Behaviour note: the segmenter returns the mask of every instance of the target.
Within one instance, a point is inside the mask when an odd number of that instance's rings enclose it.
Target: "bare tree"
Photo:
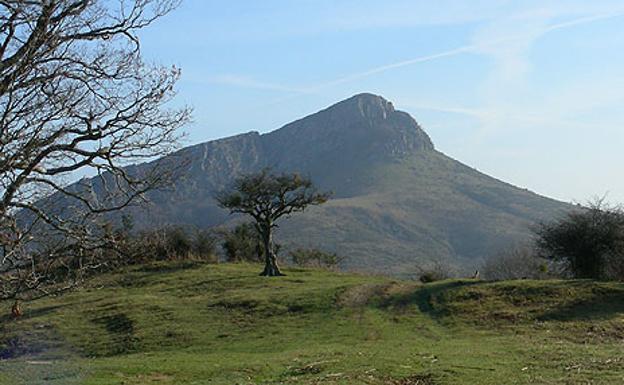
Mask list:
[[[491,280],[541,279],[559,277],[558,272],[557,265],[545,259],[538,257],[534,245],[515,245],[501,250],[487,258],[482,266],[482,270],[486,279]]]
[[[295,212],[304,211],[307,206],[325,203],[329,197],[329,193],[320,193],[314,187],[310,179],[302,177],[297,174],[283,174],[279,175],[273,174],[267,168],[258,173],[246,175],[236,179],[232,191],[221,192],[216,198],[220,206],[230,210],[230,213],[241,213],[249,215],[255,220],[254,224],[263,241],[265,260],[265,268],[260,275],[267,276],[283,276],[278,266],[273,244],[273,229],[277,227],[277,220]]]
[[[93,259],[106,248],[114,247],[114,239],[104,224],[106,214],[127,206],[147,191],[166,183],[169,172],[161,162],[155,162],[149,170],[138,174],[128,167],[132,163],[165,155],[175,149],[179,139],[178,128],[188,120],[190,111],[186,108],[171,108],[166,105],[174,95],[173,87],[180,74],[179,68],[146,65],[142,60],[137,32],[177,7],[177,0],[5,0],[0,5],[0,298],[30,298],[72,285],[79,277],[81,269],[98,262]],[[70,178],[86,168],[99,175],[96,182],[85,179],[67,188]]]

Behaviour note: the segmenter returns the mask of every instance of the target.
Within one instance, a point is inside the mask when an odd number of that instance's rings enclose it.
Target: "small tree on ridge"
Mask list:
[[[295,173],[273,174],[268,168],[257,173],[245,175],[236,179],[231,191],[219,193],[215,198],[221,207],[227,209],[232,213],[241,213],[249,215],[255,220],[254,225],[261,236],[264,248],[265,267],[260,276],[283,276],[279,268],[273,244],[273,229],[277,227],[277,220],[295,212],[304,211],[307,206],[325,203],[329,197],[329,193],[318,192],[309,178],[305,178]]]

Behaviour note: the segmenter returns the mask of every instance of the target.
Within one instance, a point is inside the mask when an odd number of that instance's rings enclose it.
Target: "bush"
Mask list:
[[[534,230],[537,237],[536,243],[541,256],[548,259],[565,263],[573,276],[577,278],[608,279],[624,280],[624,212],[621,207],[611,207],[598,200],[585,207],[569,213],[562,219],[548,223],[542,224]]]
[[[253,224],[249,223],[243,223],[230,230],[221,230],[220,234],[223,240],[221,245],[224,252],[227,262],[263,262],[264,248],[260,236]]]
[[[333,269],[337,268],[340,263],[345,259],[334,253],[330,253],[317,249],[309,249],[299,248],[290,252],[291,259],[294,264],[303,267],[307,267],[326,268]]]
[[[130,265],[155,261],[170,260],[186,260],[216,262],[217,258],[215,251],[216,239],[210,230],[202,230],[178,227],[167,227],[134,234],[130,232],[131,227],[126,224],[118,228],[109,223],[105,223],[102,227],[103,238],[107,243],[107,247],[102,247],[86,253],[80,247],[69,245],[63,249],[64,254],[58,256],[53,259],[45,258],[50,254],[47,249],[48,245],[54,250],[59,250],[55,244],[58,239],[50,238],[41,249],[41,254],[32,252],[29,258],[32,262],[28,269],[38,279],[37,286],[30,290],[29,296],[41,294],[35,292],[39,287],[60,292],[74,287],[87,277],[114,270]],[[0,279],[1,286],[9,287],[14,282]]]
[[[184,260],[188,259],[215,262],[217,261],[216,252],[216,238],[210,230],[186,228],[178,226],[172,226],[142,232],[136,235],[131,236],[127,244],[126,254],[128,254],[134,262],[146,262],[158,260]]]
[[[190,255],[192,247],[193,247],[191,237],[185,230],[180,227],[172,227],[164,230],[164,242],[161,246],[163,250],[163,257],[167,259],[188,259]]]
[[[194,234],[191,247],[191,251],[194,256],[203,259],[216,259],[216,254],[217,238],[212,230],[206,229],[198,229],[194,231]]]
[[[562,274],[557,264],[538,256],[532,246],[516,246],[499,252],[493,255],[486,260],[481,269],[484,278],[490,280],[538,279],[542,279],[558,277]]]
[[[417,267],[418,280],[423,283],[427,283],[453,278],[458,276],[456,268],[444,262],[437,261],[424,268]]]
[[[419,278],[420,282],[425,283],[429,283],[446,279],[451,278],[446,275],[440,273],[440,272],[432,270],[427,270],[429,271],[425,271],[421,274]]]

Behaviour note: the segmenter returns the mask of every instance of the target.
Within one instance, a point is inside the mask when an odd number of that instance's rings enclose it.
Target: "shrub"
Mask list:
[[[317,249],[311,249],[299,248],[290,252],[290,256],[293,263],[299,266],[306,267],[327,268],[332,269],[337,268],[339,264],[343,262],[344,258],[340,257],[334,253],[330,253]]]
[[[539,257],[532,246],[525,245],[512,247],[501,251],[491,256],[486,260],[481,269],[484,277],[489,280],[539,279],[543,279],[557,277],[561,276],[560,268],[554,263],[546,259]]]
[[[264,249],[259,234],[253,224],[249,223],[243,223],[230,230],[221,230],[220,234],[223,240],[221,245],[226,257],[227,262],[263,262]]]
[[[612,207],[605,204],[603,200],[597,200],[587,206],[569,213],[561,219],[548,223],[541,224],[534,230],[537,237],[536,243],[541,256],[550,260],[564,262],[568,267],[572,275],[577,278],[606,279],[624,280],[624,212],[621,207]]]
[[[164,241],[164,251],[163,256],[167,259],[188,259],[193,246],[190,235],[182,227],[173,227],[165,229],[164,234],[165,234]]]
[[[446,279],[450,278],[449,277],[438,272],[436,271],[431,270],[423,272],[420,276],[419,279],[422,283],[428,283]]]
[[[191,249],[192,254],[196,257],[202,259],[215,259],[216,257],[217,238],[212,230],[206,229],[196,229],[194,233]]]
[[[211,230],[201,229],[187,228],[179,226],[172,226],[141,232],[139,234],[131,236],[128,242],[126,242],[126,253],[130,258],[132,262],[145,262],[161,260],[183,260],[187,259],[198,260],[213,262],[217,262],[216,251],[216,239]]]
[[[424,283],[428,283],[446,279],[454,278],[458,275],[455,267],[452,266],[447,263],[441,261],[437,261],[424,268],[417,267],[418,280]]]

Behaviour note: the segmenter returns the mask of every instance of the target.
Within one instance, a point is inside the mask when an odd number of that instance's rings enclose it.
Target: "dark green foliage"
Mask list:
[[[452,278],[457,276],[457,272],[455,268],[447,263],[441,261],[437,261],[424,268],[417,267],[418,275],[418,279],[423,283],[429,283],[433,282],[447,279]]]
[[[423,283],[429,283],[446,279],[449,277],[439,271],[433,270],[427,270],[420,275],[419,280]]]
[[[220,206],[236,213],[242,213],[250,215],[256,220],[261,219],[273,221],[283,216],[299,211],[303,211],[307,206],[325,203],[329,197],[329,193],[320,193],[316,191],[311,180],[296,173],[273,174],[270,169],[264,169],[258,173],[246,175],[236,179],[231,190],[218,194],[216,198]]]
[[[249,223],[243,223],[230,230],[222,231],[223,238],[222,247],[224,251],[227,262],[262,262],[264,251],[261,238],[253,224]]]
[[[337,268],[344,259],[335,253],[330,253],[317,249],[311,249],[299,248],[290,252],[290,256],[293,263],[299,266],[306,267],[329,268]]]
[[[163,247],[164,245],[164,251],[163,255],[168,258],[179,259],[184,259],[188,257],[192,247],[192,241],[189,235],[180,227],[174,227],[165,230],[165,237]]]
[[[160,244],[161,250],[165,252],[162,254],[165,259],[197,259],[214,261],[216,252],[216,238],[209,230],[191,229],[186,229],[182,227],[172,227],[164,229],[164,244]]]
[[[192,254],[198,257],[203,258],[213,258],[216,253],[217,238],[211,230],[207,229],[196,229],[194,232],[192,241],[191,250]]]
[[[537,238],[537,246],[544,257],[552,260],[565,262],[573,276],[579,278],[624,280],[624,211],[619,207],[608,207],[601,199],[580,209],[570,212],[563,218],[553,222],[541,224],[535,231]]]

